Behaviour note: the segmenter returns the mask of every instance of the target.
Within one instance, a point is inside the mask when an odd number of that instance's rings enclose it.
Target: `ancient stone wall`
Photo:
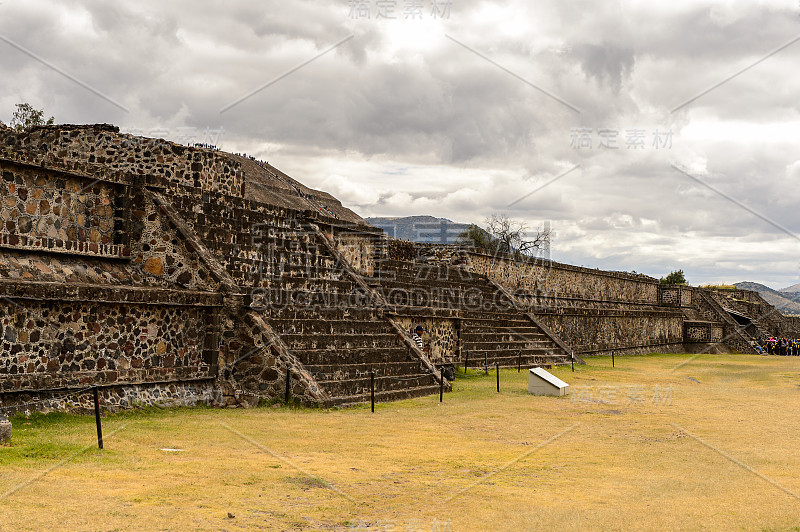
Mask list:
[[[717,341],[736,327],[721,305],[754,313],[769,306],[758,296],[743,290],[707,298],[689,287],[664,287],[646,276],[465,251],[454,246],[416,245],[383,237],[378,231],[300,210],[289,195],[276,204],[245,198],[245,160],[212,150],[187,148],[166,141],[122,135],[112,126],[35,128],[23,133],[0,130],[0,325],[0,399],[5,404],[100,384],[104,401],[113,408],[163,402],[225,404],[283,397],[288,374],[291,395],[304,402],[325,402],[333,398],[288,348],[290,333],[276,334],[277,313],[290,304],[287,321],[296,309],[306,310],[306,332],[336,326],[384,357],[388,346],[395,350],[391,329],[347,269],[382,284],[383,294],[403,328],[425,325],[426,352],[435,363],[459,359],[459,324],[465,313],[511,312],[525,319],[517,302],[528,302],[539,320],[582,355],[682,350],[683,342],[702,343]],[[404,278],[374,279],[378,264],[414,260],[418,268]],[[776,318],[782,330],[797,329],[800,320]],[[291,345],[313,345],[316,339],[294,338]],[[252,305],[261,290],[267,296],[264,306]],[[325,368],[327,375],[343,375],[340,367]],[[353,368],[351,376],[363,376],[366,366]],[[345,379],[334,388],[348,393]],[[317,366],[337,366],[322,358]],[[331,356],[350,354],[330,348]],[[77,407],[87,407],[86,398],[79,398]],[[364,325],[350,323],[356,314]],[[487,279],[509,288],[500,290]]]
[[[218,322],[221,299],[214,293],[221,285],[176,228],[143,192],[144,182],[162,186],[152,175],[140,177],[134,173],[154,173],[170,144],[136,139],[129,142],[105,130],[93,130],[87,137],[78,132],[43,129],[14,137],[3,145],[0,163],[3,226],[0,230],[0,275],[5,303],[1,305],[0,386],[6,402],[18,401],[33,390],[73,389],[98,384],[104,386],[109,404],[125,405],[131,390],[138,389],[139,399],[146,402],[171,393],[181,402],[181,390],[196,390],[195,382],[215,380],[220,347]],[[175,177],[168,168],[161,168],[163,177]],[[124,389],[129,390],[114,400],[111,396]],[[158,147],[159,153],[146,151]]]
[[[790,332],[788,336],[792,338],[800,338],[800,316],[786,316],[785,319],[787,323]]]
[[[147,176],[151,184],[194,187],[206,192],[217,192],[241,198],[244,194],[244,173],[240,165],[223,153],[207,149],[190,148],[159,139],[152,139],[119,133],[116,127],[107,125],[87,126],[70,126],[61,125],[41,127],[19,134],[11,130],[0,130],[0,158],[42,167],[53,168],[110,181],[129,183],[132,176]]]
[[[416,248],[417,244],[410,242],[393,238],[387,238],[387,258],[394,261],[413,261],[417,256],[417,250]]]
[[[673,307],[688,307],[692,305],[693,297],[692,293],[693,289],[687,286],[665,285],[658,285],[658,298],[660,306]]]
[[[101,385],[99,389],[100,408],[104,411],[116,411],[147,406],[175,407],[184,406],[192,407],[201,405],[212,406],[224,406],[223,397],[216,387],[213,379],[203,379],[196,381]],[[89,414],[94,412],[93,394],[90,390],[71,392],[22,392],[0,396],[0,406],[8,414],[36,411],[46,412],[53,411],[64,411],[83,414]]]
[[[183,306],[104,304],[85,301],[6,301],[0,302],[0,323],[2,327],[2,342],[0,346],[0,380],[3,392],[78,387],[94,384],[152,382],[195,379],[213,377],[216,356],[214,340],[208,333],[211,317],[207,309]]]
[[[2,205],[0,212],[0,246],[35,251],[74,253],[110,257],[123,257],[128,255],[127,246],[126,202],[127,194],[126,186],[68,174],[21,166],[0,160],[0,172],[2,179],[0,186],[0,201]]]
[[[223,266],[232,279],[243,289],[276,287],[275,283],[280,284],[279,276],[334,278],[335,261],[324,252],[311,234],[300,226],[300,212],[214,193],[196,194],[196,189],[183,189],[180,193],[172,192],[168,197],[171,204]]]
[[[721,342],[723,338],[723,325],[716,323],[701,321],[684,321],[684,322],[684,341],[698,343],[714,343]]]
[[[398,316],[397,320],[410,335],[417,325],[422,325],[428,331],[423,335],[424,351],[434,364],[455,362],[459,360],[458,353],[458,338],[459,320],[455,319],[432,316]]]
[[[579,355],[607,354],[611,352],[628,353],[680,351],[683,340],[683,317],[680,312],[670,311],[652,311],[585,309],[572,308],[537,312],[537,317],[551,329]]]
[[[223,353],[223,357],[220,361],[220,379],[228,404],[234,404],[243,398],[249,397],[248,404],[254,405],[262,400],[277,399],[285,396],[287,370],[291,371],[290,386],[290,399],[309,404],[320,399],[308,385],[311,377],[299,367],[297,361],[283,359],[261,329],[243,315],[237,324],[232,324],[235,332]]]
[[[574,298],[587,301],[623,302],[627,305],[658,305],[658,284],[656,280],[644,276],[619,272],[608,272],[573,266],[550,261],[530,259],[516,259],[499,255],[492,256],[469,251],[467,268],[472,272],[484,275],[513,290],[522,290],[552,298]]]
[[[743,290],[707,289],[706,292],[724,308],[732,310],[750,318],[762,335],[775,335],[794,338],[800,336],[800,331],[795,320],[779,312],[755,291]]]
[[[334,240],[336,248],[360,275],[368,276],[372,276],[376,269],[375,259],[380,243],[380,237],[378,234],[360,231],[337,230],[334,236]]]
[[[219,290],[220,283],[204,263],[190,242],[181,237],[177,229],[155,203],[143,195],[137,202],[137,208],[133,210],[131,227],[132,239],[131,265],[137,268],[149,284],[157,283],[164,286],[177,287],[182,289],[201,290],[215,292]]]

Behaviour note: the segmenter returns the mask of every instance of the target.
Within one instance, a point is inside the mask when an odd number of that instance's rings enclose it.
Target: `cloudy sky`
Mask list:
[[[555,231],[551,256],[567,263],[660,276],[681,267],[691,283],[756,281],[777,289],[800,282],[800,190],[800,5],[797,0],[773,1],[604,2],[439,0],[152,2],[2,0],[0,12],[0,119],[8,123],[16,103],[27,101],[64,123],[113,123],[130,132],[178,140],[216,141],[225,150],[258,155],[310,186],[329,191],[363,216],[435,215],[461,222],[482,222],[491,213],[503,213],[537,227],[549,221]]]

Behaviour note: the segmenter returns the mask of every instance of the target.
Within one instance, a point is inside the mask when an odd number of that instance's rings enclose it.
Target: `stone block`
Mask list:
[[[12,430],[12,425],[8,418],[4,416],[0,415],[0,443],[4,443],[11,438]]]
[[[569,385],[542,368],[536,368],[529,369],[528,393],[536,395],[544,395],[563,396],[568,393]]]

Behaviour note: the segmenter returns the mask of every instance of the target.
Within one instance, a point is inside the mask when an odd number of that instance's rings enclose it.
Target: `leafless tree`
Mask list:
[[[511,219],[504,214],[493,214],[486,219],[487,230],[497,242],[497,251],[513,254],[517,253],[530,256],[536,254],[538,250],[547,248],[552,231],[548,228],[537,229],[535,233],[528,234],[528,226],[524,221]]]

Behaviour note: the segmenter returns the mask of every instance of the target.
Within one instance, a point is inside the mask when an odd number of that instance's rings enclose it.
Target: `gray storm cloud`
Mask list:
[[[251,153],[269,161],[309,185],[326,188],[364,215],[435,215],[478,224],[491,212],[507,212],[536,226],[549,219],[557,233],[552,252],[561,260],[611,269],[631,269],[657,276],[681,266],[692,282],[752,280],[778,288],[797,283],[798,241],[747,210],[757,211],[786,229],[799,232],[796,140],[800,127],[799,43],[765,57],[800,34],[800,8],[793,2],[746,4],[690,2],[676,4],[452,1],[448,18],[433,19],[429,0],[420,19],[404,19],[403,1],[396,2],[396,21],[377,17],[373,0],[369,18],[354,18],[348,2],[143,2],[128,4],[84,0],[67,4],[46,0],[0,3],[0,34],[128,108],[126,112],[5,42],[0,42],[0,119],[8,123],[14,104],[27,100],[62,122],[109,122],[146,132],[156,129],[174,137],[179,128],[224,129],[224,149]],[[314,57],[348,36],[352,38],[226,111],[221,108]],[[576,164],[580,169],[508,208],[512,202]],[[745,68],[742,73],[674,112],[669,111]],[[677,165],[713,185],[719,194],[676,171]],[[653,145],[655,132],[670,132],[670,147]],[[592,146],[576,146],[577,130],[587,131]],[[599,130],[616,134],[614,147],[604,146]]]

